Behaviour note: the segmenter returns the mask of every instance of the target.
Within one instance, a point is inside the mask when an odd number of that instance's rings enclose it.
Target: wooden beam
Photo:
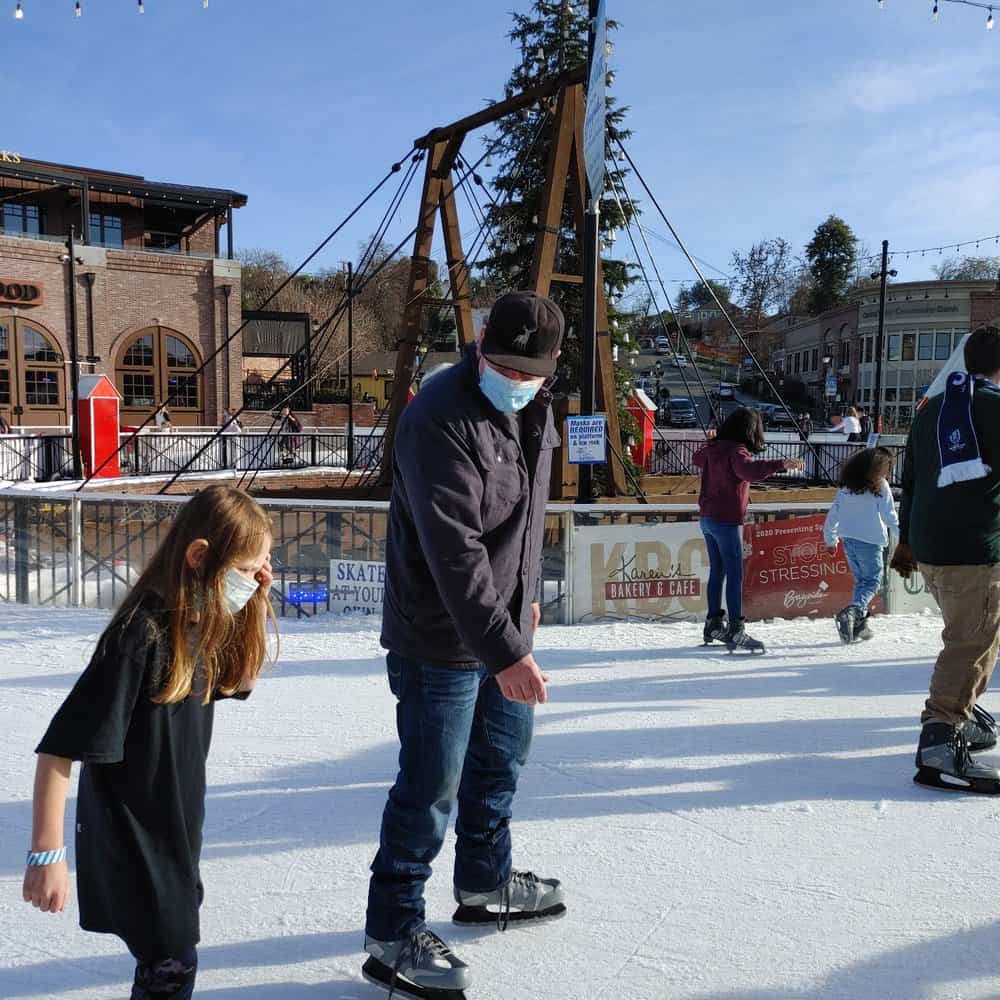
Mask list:
[[[463,347],[472,344],[476,338],[473,322],[471,299],[472,290],[468,267],[463,249],[452,178],[450,174],[442,182],[440,208],[451,290],[459,342]]]
[[[391,485],[393,471],[392,451],[398,420],[406,403],[414,373],[414,364],[421,328],[424,299],[429,283],[434,226],[441,199],[443,182],[439,172],[446,148],[446,141],[434,144],[428,155],[406,297],[402,329],[395,368],[396,375],[389,407],[389,414],[385,433],[379,480],[380,485]]]
[[[550,148],[539,218],[540,223],[535,236],[534,252],[530,273],[530,286],[541,296],[549,296],[559,239],[560,225],[565,201],[567,180],[573,143],[576,105],[582,90],[582,85],[575,85],[561,92],[558,101],[555,123],[555,137]]]
[[[492,123],[500,118],[530,106],[540,100],[558,93],[566,87],[585,82],[587,75],[586,65],[581,65],[554,78],[549,78],[517,95],[489,106],[482,111],[459,120],[449,125],[433,129],[414,143],[415,148],[429,148],[440,141],[449,139],[456,134],[464,134]]]
[[[552,283],[558,283],[583,285],[583,276],[581,275],[557,273],[552,273],[550,277]]]

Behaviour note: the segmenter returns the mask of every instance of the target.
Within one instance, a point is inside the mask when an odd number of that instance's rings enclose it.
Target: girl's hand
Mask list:
[[[262,589],[267,593],[270,589],[274,578],[271,563],[271,557],[269,553],[263,565],[255,577]]]
[[[48,865],[27,867],[23,885],[23,899],[44,912],[58,913],[64,911],[69,895],[69,875],[67,862],[64,861]]]
[[[784,461],[784,466],[787,471],[803,471],[805,468],[805,462],[800,459],[789,459]]]

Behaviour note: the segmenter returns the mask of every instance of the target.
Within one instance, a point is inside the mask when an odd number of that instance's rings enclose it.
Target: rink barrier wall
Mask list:
[[[548,505],[543,556],[543,621],[550,624],[597,620],[690,620],[702,615],[707,562],[694,504]],[[152,556],[186,497],[52,491],[0,491],[0,602],[109,609],[118,605]],[[379,501],[313,501],[261,499],[272,520],[275,581],[271,600],[282,617],[352,614],[378,615],[381,598],[379,568],[384,564],[388,503]],[[827,615],[844,571],[820,551],[821,523],[829,504],[753,504],[744,538],[748,570],[759,557],[774,562],[758,572],[775,577],[800,576],[809,585],[783,592],[781,580],[761,606],[783,599],[790,614]],[[920,598],[912,589],[899,597],[909,611]],[[775,544],[778,535],[788,536],[789,543]],[[883,596],[891,611],[892,591]]]

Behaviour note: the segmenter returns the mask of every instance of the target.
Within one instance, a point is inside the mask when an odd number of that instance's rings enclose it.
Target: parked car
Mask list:
[[[665,355],[670,354],[671,350],[669,339],[665,336],[661,335],[656,338],[655,345],[656,354]]]
[[[676,368],[685,368],[689,366],[689,364],[686,358],[675,353],[671,360],[671,365]]]
[[[766,428],[770,426],[773,418],[774,413],[776,408],[776,404],[756,401],[749,404],[750,408],[755,410],[759,413]]]
[[[773,429],[794,430],[794,421],[785,408],[775,405],[771,413],[768,425]]]
[[[718,399],[721,401],[735,401],[735,388],[732,384],[724,382],[720,382],[718,390]]]
[[[681,428],[697,426],[696,410],[692,400],[686,397],[671,397],[668,401],[666,408],[667,423],[671,426]]]
[[[655,347],[655,342],[653,337],[638,337],[638,344],[640,351],[652,351]]]

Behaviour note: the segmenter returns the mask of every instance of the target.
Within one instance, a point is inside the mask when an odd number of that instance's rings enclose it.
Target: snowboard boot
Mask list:
[[[724,641],[728,630],[728,626],[727,617],[725,612],[720,612],[716,614],[709,615],[705,623],[703,634],[703,640],[705,647],[716,641]]]
[[[469,984],[468,967],[453,954],[444,941],[422,923],[404,937],[390,942],[380,942],[366,936],[365,949],[370,956],[362,968],[363,977],[374,985],[388,991],[390,997],[404,997],[413,1000],[465,1000],[464,991]]]
[[[860,609],[853,605],[839,611],[835,619],[839,635],[842,643],[846,645],[855,642],[855,629],[860,613]]]
[[[874,638],[874,634],[869,624],[870,616],[870,612],[865,612],[863,616],[857,615],[854,626],[854,641],[869,641]]]
[[[926,722],[922,728],[916,758],[917,773],[914,777],[915,782],[948,790],[965,791],[982,794],[1000,794],[1000,771],[971,758],[963,726],[958,726],[943,722]]]
[[[554,879],[542,879],[532,873],[513,870],[509,882],[491,892],[479,893],[468,892],[455,887],[454,893],[456,901],[459,905],[453,916],[453,922],[460,925],[478,925],[495,923],[499,931],[505,931],[510,923],[521,924],[555,919],[564,915],[566,911],[563,890],[559,881]]]
[[[763,643],[749,635],[745,629],[745,619],[739,618],[731,620],[724,640],[731,654],[738,651],[754,654],[762,654],[766,651]]]
[[[993,716],[979,705],[975,705],[972,710],[972,717],[965,722],[962,727],[968,746],[969,753],[974,753],[986,751],[995,747],[997,743],[997,728],[996,721]]]

